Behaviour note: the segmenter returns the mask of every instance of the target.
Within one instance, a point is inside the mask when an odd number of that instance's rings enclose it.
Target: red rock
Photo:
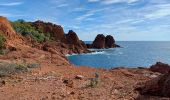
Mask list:
[[[155,63],[157,64],[151,66],[149,69],[150,70],[154,72],[158,72],[164,74],[164,73],[168,73],[170,70],[170,65],[159,62]]]
[[[79,79],[81,80],[85,77],[81,75],[80,75],[76,75],[75,79]]]
[[[140,92],[141,95],[146,95],[157,96],[166,97],[170,97],[170,86],[169,88],[170,84],[170,73],[167,73],[157,78],[155,78],[145,83],[144,86],[143,86],[139,88],[136,89]]]
[[[105,48],[112,48],[114,46],[115,42],[114,38],[112,37],[114,36],[108,35],[107,35],[105,39]]]
[[[86,44],[87,48],[94,48],[99,49],[110,48],[121,47],[119,45],[115,44],[115,41],[113,37],[114,36],[108,35],[106,37],[102,34],[98,34],[92,44]]]
[[[46,33],[50,33],[51,36],[53,36],[55,41],[60,41],[65,42],[66,40],[65,34],[63,28],[59,25],[53,24],[48,22],[48,23],[41,21],[37,21],[33,23],[33,27],[34,25],[37,29],[41,30]]]
[[[70,30],[69,31],[67,35],[66,33],[67,44],[69,44],[69,50],[70,48],[71,52],[76,53],[84,53],[89,52],[87,49],[87,47],[83,41],[81,39],[80,41],[77,35],[74,31]]]
[[[98,49],[105,48],[105,36],[102,34],[98,34],[94,41],[93,40],[92,48],[97,48]]]
[[[75,87],[74,86],[73,80],[67,79],[66,79],[62,82],[65,84],[67,84],[65,85],[71,88]]]
[[[11,25],[9,21],[4,17],[0,16],[0,33],[3,34],[8,37],[12,37],[16,35],[16,34]]]
[[[74,31],[70,30],[69,31],[67,35],[66,33],[67,42],[68,44],[81,45],[80,41],[77,35]]]

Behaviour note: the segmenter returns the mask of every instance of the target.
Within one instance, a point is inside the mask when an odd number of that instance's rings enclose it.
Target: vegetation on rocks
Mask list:
[[[93,88],[98,86],[98,85],[100,81],[99,73],[95,73],[95,78],[91,78],[90,81],[91,79],[90,83],[90,87],[94,87]]]
[[[18,20],[14,22],[12,22],[13,27],[17,33],[19,33],[23,36],[30,35],[34,40],[38,42],[42,42],[46,39],[47,41],[50,37],[51,36],[47,33],[44,33],[41,29],[37,29],[34,27],[33,27],[31,23],[27,22],[23,21],[25,20],[19,19],[21,20]]]
[[[4,34],[3,36],[0,32],[0,49],[3,49],[4,48],[4,44],[6,39],[5,40]]]
[[[22,72],[26,72],[30,70],[29,69],[33,68],[37,68],[41,65],[37,64],[23,63],[18,63],[10,62],[12,63],[6,62],[0,62],[0,77],[11,76],[9,75]]]
[[[5,42],[6,40],[5,36],[1,34],[1,30],[0,32],[0,55],[2,55],[6,53],[6,50],[4,50],[5,46]]]

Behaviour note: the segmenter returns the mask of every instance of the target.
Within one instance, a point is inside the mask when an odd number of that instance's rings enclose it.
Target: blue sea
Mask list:
[[[143,42],[131,41],[118,41],[120,42],[115,43],[119,45],[123,48],[100,49],[102,50],[97,49],[93,49],[95,52],[87,54],[71,55],[67,56],[71,63],[72,63],[78,66],[88,66],[96,68],[103,68],[107,69],[117,67],[129,67],[133,68],[138,67],[148,67],[154,64],[159,61],[162,62],[169,64],[170,64],[170,42],[164,42],[166,41],[158,42],[153,42],[147,41]]]

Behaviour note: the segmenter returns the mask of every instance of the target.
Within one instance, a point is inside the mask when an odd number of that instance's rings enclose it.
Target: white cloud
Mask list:
[[[96,9],[90,10],[84,14],[80,16],[75,19],[76,20],[80,22],[83,20],[87,20],[85,19],[90,20],[88,19],[92,20],[94,18],[89,18],[99,12],[103,11],[109,8],[102,8],[100,9]]]
[[[95,14],[92,13],[87,13],[83,15],[76,18],[77,21],[81,21]]]
[[[99,2],[101,0],[88,0],[88,2]]]
[[[138,1],[140,0],[88,0],[88,2],[101,2],[103,4],[109,4],[122,3],[126,3],[130,4]]]
[[[163,4],[159,5],[156,5],[156,10],[155,10],[152,12],[145,15],[145,18],[150,19],[156,19],[168,16],[170,16],[170,4]],[[152,9],[152,8],[151,7],[151,9]]]
[[[9,17],[16,17],[27,16],[24,14],[18,14],[8,13],[0,12],[0,16]]]
[[[11,15],[12,14],[6,13],[0,13],[0,16],[4,16],[7,17]]]
[[[61,4],[56,7],[58,8],[65,7],[69,5],[67,4]]]
[[[0,6],[15,6],[23,4],[23,2],[13,2],[9,3],[1,3]]]
[[[133,3],[138,1],[140,0],[104,0],[102,1],[104,4],[108,4],[121,3],[129,3],[127,4]]]
[[[77,7],[73,9],[72,8],[72,12],[77,12],[89,10],[90,9],[86,9],[85,7]]]

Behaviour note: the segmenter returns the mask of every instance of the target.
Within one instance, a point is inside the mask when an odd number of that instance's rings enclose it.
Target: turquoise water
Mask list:
[[[99,50],[95,49],[96,52],[87,54],[74,55],[68,56],[70,62],[78,66],[88,66],[96,68],[104,68],[123,67],[148,67],[153,64],[154,64],[158,61],[159,61],[170,64],[170,42],[145,42],[125,41],[121,41],[116,43],[123,47],[124,48],[116,48]]]

